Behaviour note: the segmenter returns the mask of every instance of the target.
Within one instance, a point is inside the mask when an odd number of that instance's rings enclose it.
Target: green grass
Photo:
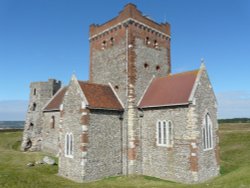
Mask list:
[[[221,166],[221,176],[202,184],[190,185],[181,184],[146,176],[133,176],[127,177],[123,176],[119,177],[111,177],[95,182],[82,184],[76,183],[58,176],[57,175],[58,166],[38,165],[34,167],[28,167],[25,165],[29,162],[33,162],[42,159],[45,154],[40,152],[28,153],[19,152],[22,133],[20,132],[0,132],[0,188],[10,187],[25,188],[54,188],[58,187],[77,188],[77,187],[98,188],[106,187],[111,188],[115,187],[126,188],[173,188],[192,188],[190,187],[199,188],[209,187],[218,188],[245,188],[250,187],[250,124],[221,124],[220,129]]]

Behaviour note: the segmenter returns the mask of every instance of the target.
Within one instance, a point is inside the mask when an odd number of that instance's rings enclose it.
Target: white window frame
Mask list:
[[[213,127],[211,119],[209,113],[206,113],[204,118],[203,120],[202,133],[202,137],[203,149],[204,151],[208,151],[213,149]]]
[[[172,147],[173,147],[174,141],[173,143],[174,138],[173,123],[170,121],[162,120],[164,121],[158,120],[156,124],[156,138],[157,146]]]
[[[73,158],[73,154],[74,142],[74,138],[72,133],[68,133],[68,131],[65,135],[65,157],[72,158]]]

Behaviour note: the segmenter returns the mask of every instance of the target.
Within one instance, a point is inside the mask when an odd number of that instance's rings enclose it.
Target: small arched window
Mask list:
[[[110,39],[110,45],[113,46],[114,44],[114,38],[112,36]]]
[[[144,63],[144,67],[145,69],[149,67],[148,63]]]
[[[150,44],[150,40],[149,37],[146,37],[145,42],[146,45],[149,45]]]
[[[105,49],[107,45],[107,43],[105,39],[102,43],[102,49]]]
[[[158,48],[158,44],[157,40],[154,40],[154,48]]]
[[[35,111],[36,109],[36,105],[37,107],[36,103],[33,103],[32,107],[32,111]]]
[[[65,136],[65,156],[71,158],[73,158],[73,134],[71,133],[66,133]]]
[[[157,72],[158,71],[160,71],[160,66],[158,64],[156,67]]]
[[[51,123],[50,121],[51,125],[51,129],[54,129],[55,127],[55,116],[52,116],[51,119]]]
[[[36,95],[36,88],[34,88],[33,93],[33,95]]]
[[[34,124],[32,123],[30,123],[28,129],[29,130],[33,130]]]
[[[203,145],[203,149],[205,150],[209,150],[213,148],[213,139],[212,126],[212,122],[208,113],[207,113],[204,118],[203,123],[202,133]]]

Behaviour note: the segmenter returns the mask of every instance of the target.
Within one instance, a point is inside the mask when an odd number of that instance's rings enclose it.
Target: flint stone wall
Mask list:
[[[101,179],[105,177],[120,175],[122,174],[122,151],[123,153],[122,146],[122,123],[120,119],[120,112],[115,111],[101,110],[91,110],[89,117],[90,117],[89,122],[88,139],[89,143],[87,147],[87,163],[85,169],[86,174],[84,178],[85,181],[89,181]]]
[[[217,108],[216,99],[207,74],[205,71],[201,76],[200,82],[197,88],[195,95],[196,102],[195,109],[196,119],[197,119],[199,135],[198,136],[198,170],[199,168],[198,178],[199,182],[202,182],[212,178],[219,175],[219,145],[218,147],[219,141],[218,129],[217,114]],[[205,118],[206,113],[209,113],[212,122],[213,128],[212,132],[213,136],[213,149],[208,151],[204,151],[203,149],[202,140],[202,132],[203,118]]]
[[[52,154],[55,156],[58,154],[59,150],[58,146],[59,142],[59,130],[60,112],[58,111],[54,112],[45,112],[43,116],[44,122],[42,133],[42,139],[43,137],[42,146],[42,151]],[[51,119],[53,115],[55,117],[55,121],[54,128],[52,128],[52,124]]]
[[[170,180],[181,182],[189,182],[193,180],[192,174],[190,170],[190,160],[189,162],[190,152],[189,139],[184,139],[187,131],[187,122],[188,118],[187,116],[189,108],[187,106],[180,108],[157,108],[144,110],[144,116],[141,121],[142,137],[142,168],[143,174],[146,175],[160,178]],[[157,141],[157,130],[156,128],[157,120],[162,120],[171,121],[173,126],[174,138],[174,142],[173,147],[157,146],[156,139]]]

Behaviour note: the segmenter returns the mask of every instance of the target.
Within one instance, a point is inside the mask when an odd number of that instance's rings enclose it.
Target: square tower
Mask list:
[[[127,104],[129,88],[133,88],[133,96],[136,102],[140,99],[149,82],[153,76],[159,77],[168,75],[171,71],[170,54],[170,25],[167,23],[160,24],[145,16],[138,10],[134,4],[127,4],[117,17],[101,25],[90,25],[90,50],[90,82],[105,84],[111,83],[115,89],[123,103]]]

